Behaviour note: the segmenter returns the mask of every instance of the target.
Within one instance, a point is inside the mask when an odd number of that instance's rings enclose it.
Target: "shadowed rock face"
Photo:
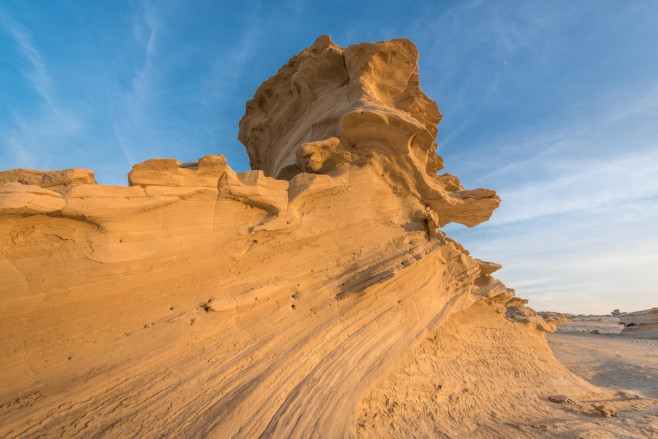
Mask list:
[[[255,170],[236,174],[221,156],[208,156],[184,165],[174,159],[154,159],[133,166],[128,187],[96,185],[86,172],[11,171],[0,174],[0,409],[0,437],[408,437],[467,436],[482,427],[506,437],[519,435],[514,423],[536,424],[542,415],[577,421],[580,411],[564,414],[543,396],[568,392],[571,398],[597,390],[564,369],[552,355],[541,332],[551,329],[493,275],[500,265],[471,258],[467,250],[438,230],[451,220],[471,226],[487,219],[499,201],[490,189],[464,190],[455,176],[435,174],[442,166],[434,141],[440,116],[436,105],[418,88],[417,53],[412,43],[401,40],[340,48],[323,36],[260,87],[241,121],[240,134]]]
[[[278,73],[260,86],[252,100],[247,103],[246,112],[240,123],[239,138],[247,148],[252,168],[263,170],[267,176],[288,179],[301,172],[339,175],[354,166],[371,166],[397,192],[416,196],[422,207],[429,206],[436,214],[439,227],[452,221],[471,227],[488,219],[500,201],[493,190],[481,189],[465,191],[457,178],[449,174],[437,175],[444,162],[436,153],[435,139],[441,115],[436,104],[420,90],[418,72],[418,53],[413,43],[404,39],[355,45],[344,49],[332,43],[328,36],[322,36],[310,47],[291,59]]]

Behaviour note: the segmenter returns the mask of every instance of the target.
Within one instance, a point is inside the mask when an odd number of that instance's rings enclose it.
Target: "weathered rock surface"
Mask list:
[[[435,103],[420,90],[417,65],[418,53],[410,41],[402,39],[376,43],[365,43],[344,49],[332,43],[328,36],[322,36],[310,47],[291,59],[277,74],[263,83],[247,106],[246,112],[240,123],[239,139],[246,145],[253,168],[262,169],[266,175],[288,180],[301,172],[341,175],[349,168],[369,166],[396,192],[415,196],[423,209],[428,207],[438,214],[436,221],[440,227],[450,222],[458,222],[471,227],[487,220],[500,201],[494,191],[487,189],[465,190],[454,175],[436,175],[444,167],[443,160],[436,153],[435,138],[441,115]]]
[[[39,213],[46,213],[60,210],[66,204],[61,195],[48,189],[44,189],[40,186],[17,183],[0,183],[0,216],[7,215],[14,215],[27,216]]]
[[[497,437],[529,436],[540,417],[580,422],[582,412],[565,412],[547,396],[567,393],[573,401],[606,393],[568,372],[554,358],[542,334],[551,328],[491,274],[501,266],[476,259],[438,228],[451,220],[471,226],[487,219],[500,201],[490,189],[465,190],[452,174],[435,175],[443,166],[434,141],[440,116],[437,106],[419,90],[416,48],[406,39],[340,48],[323,36],[260,87],[240,124],[240,138],[246,144],[254,171],[234,173],[221,156],[208,156],[185,166],[172,159],[154,159],[134,166],[129,187],[103,186],[60,178],[54,190],[13,182],[0,187],[0,437],[473,437],[474,431]],[[10,171],[24,184],[34,174]]]
[[[128,176],[130,186],[162,186],[185,187],[206,187],[217,188],[219,180],[225,175],[226,167],[226,162],[225,157],[221,156],[206,156],[202,158],[197,162],[192,164],[186,164],[186,167],[181,167],[181,163],[175,159],[152,159],[134,166]]]
[[[29,185],[35,185],[47,188],[64,185],[79,184],[97,184],[94,176],[94,172],[90,170],[77,168],[68,169],[53,171],[45,171],[30,169],[14,169],[0,172],[0,184],[4,183],[13,182]]]
[[[645,310],[620,314],[619,317],[620,323],[625,326],[620,335],[626,335],[638,338],[643,338],[658,339],[658,307]]]

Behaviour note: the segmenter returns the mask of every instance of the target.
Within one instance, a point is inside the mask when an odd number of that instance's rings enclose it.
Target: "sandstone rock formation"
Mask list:
[[[40,186],[45,188],[49,188],[66,185],[81,184],[97,184],[92,170],[74,168],[55,171],[44,171],[29,169],[14,169],[0,172],[0,184],[11,182],[15,182],[23,184]]]
[[[328,36],[322,36],[310,47],[291,59],[277,74],[261,85],[247,105],[246,112],[240,123],[239,139],[246,145],[253,169],[261,169],[269,176],[288,179],[302,172],[328,174],[334,176],[343,175],[351,169],[367,167],[389,184],[395,193],[412,197],[420,209],[440,213],[436,218],[439,227],[454,221],[472,227],[488,219],[500,201],[494,191],[486,189],[464,190],[457,178],[449,174],[436,175],[444,166],[443,161],[436,153],[435,138],[441,115],[435,102],[428,98],[420,89],[417,65],[418,53],[410,40],[400,40],[360,44],[343,49],[332,43]]]
[[[625,325],[620,335],[626,335],[638,338],[645,338],[658,339],[658,307],[645,310],[619,314],[620,324]]]
[[[437,173],[443,166],[434,139],[441,116],[435,103],[419,90],[416,49],[407,39],[341,48],[322,36],[258,89],[240,124],[240,138],[247,148],[254,171],[234,173],[222,156],[208,156],[184,165],[173,159],[154,159],[134,166],[127,187],[96,185],[88,172],[8,171],[0,187],[0,437],[438,437],[542,435],[546,416],[563,420],[560,428],[569,429],[583,414],[574,404],[568,411],[547,397],[568,392],[570,401],[604,393],[564,369],[553,356],[542,334],[551,328],[491,274],[501,266],[476,259],[438,228],[451,221],[473,226],[487,219],[500,201],[490,189],[465,190],[455,176]]]
[[[537,314],[543,318],[547,322],[555,324],[556,326],[560,324],[568,321],[572,316],[572,314],[556,312],[548,311],[544,311],[542,312],[537,312]]]

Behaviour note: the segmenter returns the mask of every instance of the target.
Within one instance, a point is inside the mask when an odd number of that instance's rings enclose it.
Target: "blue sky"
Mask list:
[[[426,94],[437,101],[444,116],[437,140],[448,171],[460,177],[466,188],[487,187],[498,191],[504,202],[489,222],[472,229],[449,225],[445,230],[471,250],[474,256],[504,264],[497,276],[538,309],[602,314],[613,309],[631,310],[658,307],[658,1],[385,1],[259,1],[227,2],[194,0],[166,1],[4,1],[0,4],[0,169],[23,167],[42,169],[77,167],[94,169],[100,184],[124,184],[132,164],[154,157],[172,157],[189,162],[207,154],[223,153],[235,171],[248,170],[247,154],[236,138],[245,103],[264,80],[321,34],[329,34],[339,46],[406,36],[419,47],[421,84]]]

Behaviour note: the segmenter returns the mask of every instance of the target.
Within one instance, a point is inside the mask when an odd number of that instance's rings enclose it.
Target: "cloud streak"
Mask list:
[[[51,96],[52,88],[52,81],[46,67],[42,56],[32,43],[29,35],[23,27],[9,19],[7,14],[2,13],[3,17],[1,20],[3,25],[16,43],[25,59],[29,61],[30,65],[29,71],[25,72],[25,76],[31,84],[33,89],[40,97],[47,106],[51,109],[55,107]]]
[[[504,268],[496,275],[522,297],[531,299],[531,306],[541,309],[569,312],[604,313],[616,308],[628,310],[654,307],[658,302],[658,215],[658,127],[653,121],[658,120],[658,79],[649,77],[640,82],[617,82],[614,87],[598,90],[587,100],[573,100],[559,112],[545,117],[519,131],[502,132],[477,149],[458,150],[447,144],[446,162],[450,171],[462,177],[467,187],[494,187],[502,197],[502,204],[491,220],[471,230],[456,226],[447,226],[445,231],[469,248],[474,256],[502,263]],[[450,140],[459,143],[460,135]]]
[[[35,162],[46,168],[53,160],[55,152],[47,152],[49,147],[45,143],[71,138],[79,134],[82,128],[78,115],[60,103],[53,82],[47,63],[41,52],[34,43],[31,35],[24,26],[17,22],[7,10],[0,9],[0,22],[7,33],[11,38],[20,55],[28,62],[29,68],[22,70],[22,74],[32,90],[40,99],[40,103],[34,110],[26,112],[15,109],[10,110],[12,122],[11,128],[6,130],[2,139],[11,153],[15,162],[21,166],[34,166]],[[37,155],[32,152],[40,149],[41,153]]]

